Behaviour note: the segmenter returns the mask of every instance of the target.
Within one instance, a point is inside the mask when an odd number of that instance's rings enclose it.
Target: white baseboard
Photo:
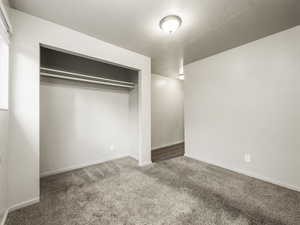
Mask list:
[[[62,173],[68,172],[74,170],[79,169],[90,166],[95,165],[100,163],[102,162],[95,162],[91,163],[84,164],[73,166],[62,168],[57,169],[53,170],[40,173],[40,178],[47,177],[47,176],[56,175]]]
[[[257,179],[261,180],[265,182],[280,186],[294,191],[300,192],[300,187],[294,186],[295,185],[286,184],[274,179],[267,177],[251,172],[235,168],[229,167],[228,166],[226,167],[223,165],[211,161],[205,160],[185,154],[187,157],[200,161],[213,165],[219,167],[235,172],[241,174]]]
[[[184,140],[180,140],[182,141],[172,142],[174,143],[169,143],[164,145],[158,146],[152,148],[152,151],[155,150],[162,148],[167,147],[178,144],[184,143]]]
[[[83,168],[95,165],[102,163],[107,162],[118,159],[125,157],[132,157],[128,155],[120,155],[122,156],[117,156],[116,158],[105,160],[99,160],[82,164],[66,167],[43,172],[40,173],[40,178],[41,178],[45,177],[62,173],[68,172],[74,170]]]
[[[38,198],[40,197],[36,198],[26,201],[16,204],[10,207],[9,206],[8,212],[10,212],[26,207],[34,204],[39,203],[40,199]]]
[[[152,161],[147,161],[139,163],[139,166],[142,167],[147,166],[152,164]]]
[[[7,209],[4,214],[2,218],[0,218],[1,220],[0,221],[0,225],[5,225],[5,224],[7,217],[8,213],[8,209]]]

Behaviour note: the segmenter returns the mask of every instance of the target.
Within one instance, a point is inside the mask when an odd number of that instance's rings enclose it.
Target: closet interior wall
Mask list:
[[[77,55],[59,51],[52,49],[41,47],[40,49],[41,63],[40,61],[41,71],[46,68],[91,76],[97,79],[101,78],[119,81],[133,83],[133,88],[129,88],[76,81],[41,76],[40,91],[40,175],[45,176],[62,172],[98,163],[126,156],[132,156],[138,160],[138,71],[131,70]]]

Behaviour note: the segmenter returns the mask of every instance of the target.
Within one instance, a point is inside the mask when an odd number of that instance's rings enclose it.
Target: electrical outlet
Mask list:
[[[250,163],[251,161],[251,155],[248,153],[247,152],[244,156],[244,160],[246,163]]]

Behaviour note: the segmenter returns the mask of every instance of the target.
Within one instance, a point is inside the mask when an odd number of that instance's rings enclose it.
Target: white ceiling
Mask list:
[[[181,59],[183,58],[185,64],[204,58],[217,53],[292,27],[300,24],[300,0],[83,0],[14,0],[10,1],[12,7],[28,13],[71,28],[90,35],[102,40],[151,57],[152,61],[152,72],[168,76],[177,76]],[[182,27],[173,35],[167,34],[160,30],[158,24],[161,18],[170,14],[177,14],[183,19]]]

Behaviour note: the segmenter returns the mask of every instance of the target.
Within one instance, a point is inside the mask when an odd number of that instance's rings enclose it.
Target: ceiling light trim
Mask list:
[[[176,31],[180,28],[182,24],[182,20],[179,16],[175,15],[170,15],[163,17],[160,21],[159,25],[161,29],[169,33],[170,34],[174,33]],[[168,27],[166,26],[168,22],[173,22],[173,24],[170,24],[172,25]]]

